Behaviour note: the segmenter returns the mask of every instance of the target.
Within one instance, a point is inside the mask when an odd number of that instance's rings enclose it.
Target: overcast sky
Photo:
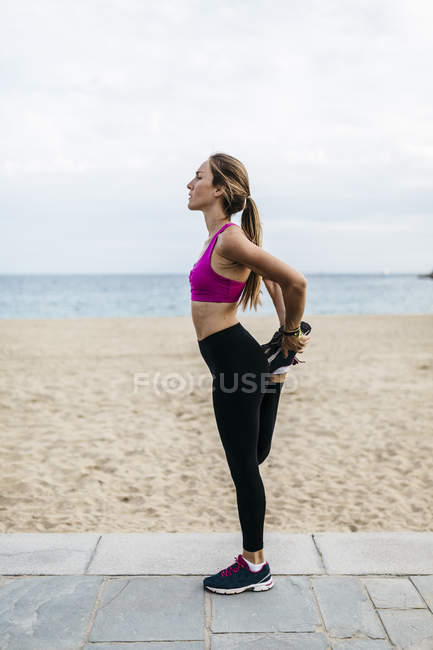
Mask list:
[[[0,9],[0,273],[168,272],[189,273],[208,235],[202,212],[188,211],[186,185],[200,164],[212,153],[222,151],[238,157],[247,167],[252,195],[258,205],[263,227],[263,248],[303,272],[425,272],[433,269],[433,100],[431,64],[433,57],[433,4],[427,0],[348,0],[220,1],[213,3],[191,0],[5,0]],[[240,224],[240,213],[232,218]]]

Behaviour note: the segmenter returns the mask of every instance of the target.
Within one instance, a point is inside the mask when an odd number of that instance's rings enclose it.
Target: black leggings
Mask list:
[[[236,489],[238,510],[243,538],[243,549],[252,552],[263,549],[263,534],[266,505],[265,492],[258,465],[263,462],[270,452],[272,438],[277,412],[282,383],[270,381],[268,361],[257,340],[239,323],[214,333],[198,341],[201,354],[213,376],[212,386],[213,404],[216,421],[230,471]]]

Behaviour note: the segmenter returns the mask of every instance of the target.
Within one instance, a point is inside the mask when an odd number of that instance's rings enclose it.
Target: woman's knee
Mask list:
[[[235,485],[244,487],[247,489],[251,489],[260,479],[260,474],[258,470],[258,463],[255,457],[250,454],[248,460],[244,455],[244,459],[236,459],[230,458],[228,461],[230,472]]]
[[[258,450],[257,457],[257,461],[259,466],[266,458],[267,458],[270,452],[270,447],[266,447],[266,448]]]

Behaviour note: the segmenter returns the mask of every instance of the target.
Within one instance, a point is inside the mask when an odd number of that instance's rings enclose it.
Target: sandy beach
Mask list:
[[[240,531],[235,492],[213,415],[210,372],[200,354],[190,317],[148,318],[0,320],[0,433],[2,469],[0,480],[0,532],[213,532]],[[331,531],[433,531],[433,315],[307,315],[302,318],[312,325],[311,341],[301,358],[307,362],[290,368],[281,397],[271,453],[260,469],[268,500],[264,531],[312,532]],[[279,326],[275,317],[239,315],[240,322],[263,344]]]

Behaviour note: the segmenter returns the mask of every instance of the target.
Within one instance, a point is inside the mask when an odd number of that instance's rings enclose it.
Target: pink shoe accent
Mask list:
[[[235,556],[236,563],[228,567],[220,572],[221,576],[224,577],[228,577],[226,576],[233,574],[231,573],[236,573],[246,564],[242,556],[243,555],[238,555],[237,557]]]
[[[237,573],[241,568],[245,568],[251,573],[257,573],[262,571],[267,562],[258,570],[256,571],[251,570],[248,564],[245,560],[241,553],[237,557],[235,556],[236,563],[228,567],[220,572],[222,577],[226,577],[233,573]]]

